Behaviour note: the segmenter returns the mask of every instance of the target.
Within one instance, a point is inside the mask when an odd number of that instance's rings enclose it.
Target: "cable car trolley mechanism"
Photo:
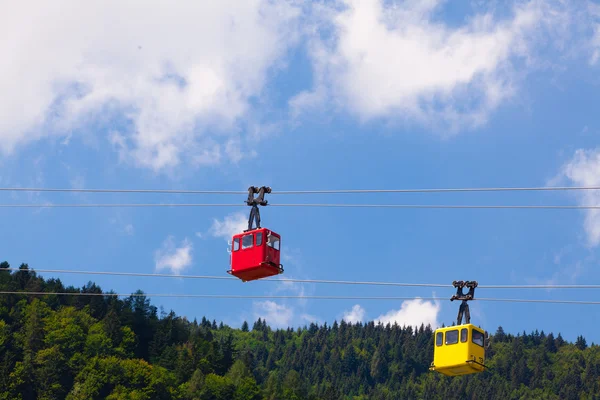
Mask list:
[[[265,193],[271,193],[271,188],[264,186],[259,188],[252,186],[248,190],[248,197],[246,204],[251,207],[248,223],[248,229],[233,236],[231,247],[228,251],[230,252],[230,263],[231,269],[227,271],[231,275],[235,276],[245,282],[259,279],[283,273],[283,267],[280,263],[280,243],[281,239],[280,235],[266,228],[260,227],[260,212],[258,206],[265,206],[269,203],[264,199]],[[256,224],[256,228],[252,228],[253,220]],[[258,193],[256,198],[253,196]]]
[[[457,325],[435,329],[434,335],[434,359],[429,369],[450,376],[457,376],[477,373],[485,371],[485,345],[486,331],[470,323],[470,315],[468,301],[474,299],[474,290],[478,285],[477,281],[453,281],[453,286],[457,289],[457,293],[451,297],[450,301],[461,300],[457,320]],[[465,286],[469,288],[469,292],[465,295],[462,290]],[[463,314],[466,323],[462,324]]]

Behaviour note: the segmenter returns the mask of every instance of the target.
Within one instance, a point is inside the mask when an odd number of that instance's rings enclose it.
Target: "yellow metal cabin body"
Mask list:
[[[464,324],[455,326],[440,328],[434,332],[434,359],[432,364],[430,370],[436,371],[448,376],[456,376],[482,372],[486,369],[484,364],[485,358],[484,338],[486,334],[484,330],[472,324]]]

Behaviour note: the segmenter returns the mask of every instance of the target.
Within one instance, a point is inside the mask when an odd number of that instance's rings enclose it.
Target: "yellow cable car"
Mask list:
[[[485,352],[484,343],[485,331],[471,324],[462,325],[440,328],[434,332],[435,343],[434,344],[434,359],[432,364],[430,370],[439,372],[448,376],[456,376],[477,373],[485,371]]]
[[[470,323],[470,314],[467,301],[474,299],[474,291],[478,284],[476,281],[454,281],[453,286],[457,288],[457,294],[452,296],[451,300],[462,300],[459,310],[456,326],[445,327],[436,329],[434,333],[434,359],[429,369],[432,371],[436,371],[448,376],[457,376],[482,372],[486,370],[485,361],[486,331]],[[470,288],[468,294],[464,295],[462,289],[466,286]],[[466,324],[462,324],[463,313],[465,313]]]

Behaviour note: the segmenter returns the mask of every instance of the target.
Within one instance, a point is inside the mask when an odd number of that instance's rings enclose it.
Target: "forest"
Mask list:
[[[539,332],[509,334],[500,327],[489,332],[490,342],[486,363],[491,369],[481,374],[450,378],[428,370],[433,357],[433,329],[427,325],[416,328],[368,323],[351,324],[344,322],[273,330],[262,320],[245,322],[237,329],[208,319],[190,321],[171,312],[160,312],[140,290],[122,300],[90,282],[81,288],[65,287],[59,279],[41,277],[25,263],[13,272],[6,261],[0,264],[0,291],[59,292],[74,295],[4,294],[0,295],[0,399],[138,399],[250,399],[353,399],[600,399],[600,348],[579,335],[575,343],[566,342],[559,334]]]

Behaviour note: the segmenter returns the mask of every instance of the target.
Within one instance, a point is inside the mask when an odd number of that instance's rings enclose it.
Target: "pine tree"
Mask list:
[[[578,336],[575,344],[577,348],[581,350],[585,350],[587,347],[587,343],[584,337],[582,336]]]

